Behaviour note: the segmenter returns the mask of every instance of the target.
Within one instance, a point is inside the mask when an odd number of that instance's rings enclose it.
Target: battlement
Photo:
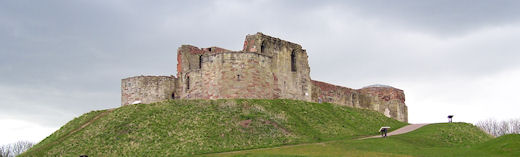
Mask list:
[[[247,35],[244,44],[243,51],[233,51],[218,47],[200,48],[190,45],[183,45],[177,49],[177,76],[139,76],[123,79],[121,84],[122,100],[122,106],[137,102],[150,103],[172,99],[232,99],[236,98],[261,99],[289,99],[319,102],[326,102],[360,108],[372,109],[395,119],[407,122],[407,109],[404,103],[404,94],[402,90],[387,86],[371,86],[360,89],[352,89],[318,81],[311,80],[307,52],[301,45],[259,33]]]

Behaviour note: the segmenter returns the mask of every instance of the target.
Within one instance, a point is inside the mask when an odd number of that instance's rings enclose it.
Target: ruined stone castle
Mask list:
[[[121,86],[121,106],[136,103],[150,103],[173,99],[227,99],[240,98],[263,99],[290,99],[317,102],[326,102],[353,107],[369,109],[380,112],[387,116],[404,122],[408,121],[407,107],[405,103],[405,96],[403,91],[389,86],[370,86],[360,89],[352,89],[310,79],[310,70],[307,53],[300,45],[262,34],[258,33],[253,35],[247,35],[244,44],[242,51],[233,51],[217,47],[201,48],[189,45],[182,45],[177,51],[177,76],[138,76],[122,79]]]

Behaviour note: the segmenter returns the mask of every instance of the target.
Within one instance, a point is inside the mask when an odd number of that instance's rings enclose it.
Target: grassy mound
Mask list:
[[[415,145],[419,145],[429,147],[444,147],[463,146],[467,146],[475,144],[484,142],[492,139],[492,136],[484,132],[477,127],[471,124],[467,123],[441,123],[437,124],[433,124],[427,125],[415,131],[405,134],[394,136],[392,138],[406,142]]]
[[[479,145],[479,146],[475,148],[480,149],[496,153],[505,156],[520,156],[520,134],[507,134],[509,135],[504,135]]]
[[[434,157],[441,156],[482,156],[486,157],[493,156],[503,156],[503,154],[510,156],[516,156],[512,155],[518,148],[518,142],[514,143],[518,139],[505,137],[507,140],[493,140],[491,136],[485,133],[473,125],[465,123],[443,123],[441,124],[430,124],[409,133],[383,138],[365,139],[361,140],[357,139],[350,139],[321,143],[288,147],[283,147],[245,151],[231,154],[213,154],[208,156],[215,156],[254,157],[261,156],[265,157],[276,156],[372,156],[430,156]],[[499,149],[507,149],[513,153],[499,153],[490,151],[494,147],[493,144],[501,148]],[[492,147],[484,149],[477,147],[482,144]],[[503,147],[504,143],[508,143],[507,146]]]
[[[59,129],[49,136],[47,137],[36,145],[35,145],[30,149],[35,150],[46,149],[47,146],[53,145],[59,142],[72,135],[74,130],[78,129],[84,124],[91,120],[95,117],[102,113],[104,111],[92,111],[90,112],[85,114],[70,121]]]
[[[25,153],[21,156],[77,156],[81,154],[92,156],[154,156],[189,155],[257,148],[340,139],[349,139],[362,136],[377,134],[377,129],[384,125],[398,128],[407,124],[386,117],[380,113],[368,110],[352,108],[326,103],[322,104],[291,100],[251,100],[180,100],[149,104],[130,105],[118,108],[112,111],[94,111],[77,118],[70,122]]]

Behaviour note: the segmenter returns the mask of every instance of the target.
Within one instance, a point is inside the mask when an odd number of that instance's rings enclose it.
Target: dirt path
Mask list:
[[[98,115],[87,122],[74,130],[73,130],[65,136],[61,138],[65,138],[75,133],[76,132],[81,130],[95,121],[100,118],[108,114],[109,113],[115,109],[113,107],[112,109],[108,109],[108,110]]]
[[[99,114],[90,120],[79,127],[71,131],[67,134],[66,135],[59,138],[55,141],[51,143],[49,143],[44,146],[40,147],[33,151],[31,152],[37,152],[37,151],[42,149],[46,149],[65,140],[67,138],[77,132],[88,126],[94,122],[98,119],[106,115],[114,110],[115,108],[111,109],[109,109],[105,111],[104,112]]]
[[[426,125],[429,125],[427,124],[412,124],[405,126],[389,133],[388,132],[387,136],[391,136],[396,135],[407,133],[413,131]],[[360,138],[360,140],[365,139],[374,138],[378,138],[383,137],[380,135],[375,135],[377,136],[373,136],[362,138]]]

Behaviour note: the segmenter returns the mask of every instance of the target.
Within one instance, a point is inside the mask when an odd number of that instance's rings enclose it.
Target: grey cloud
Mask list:
[[[55,127],[76,115],[95,109],[118,107],[120,79],[136,75],[175,75],[176,49],[183,43],[202,47],[217,46],[240,51],[245,34],[260,32],[299,43],[308,50],[312,77],[316,79],[354,87],[361,87],[371,82],[387,83],[412,77],[438,75],[485,75],[505,68],[518,66],[519,56],[514,41],[518,41],[518,35],[499,39],[504,40],[486,44],[477,41],[480,45],[464,45],[474,49],[442,48],[424,52],[415,45],[407,45],[397,37],[386,36],[411,32],[425,33],[433,38],[447,34],[456,39],[488,27],[518,24],[518,4],[514,1],[378,1],[369,3],[365,1],[192,1],[185,2],[167,1],[0,1],[0,8],[0,91],[1,95],[0,108],[9,108],[0,111],[0,115],[38,121]],[[436,51],[452,51],[449,53],[436,53]]]
[[[518,23],[520,19],[520,2],[513,0],[500,0],[496,1],[480,0],[458,0],[460,1],[444,0],[429,1],[423,0],[407,0],[387,1],[383,0],[369,1],[355,1],[346,2],[349,6],[347,9],[351,8],[373,18],[379,18],[391,24],[395,22],[405,24],[407,28],[416,28],[426,30],[444,35],[450,36],[450,34],[461,34],[485,27],[501,25],[508,25],[512,23]]]

